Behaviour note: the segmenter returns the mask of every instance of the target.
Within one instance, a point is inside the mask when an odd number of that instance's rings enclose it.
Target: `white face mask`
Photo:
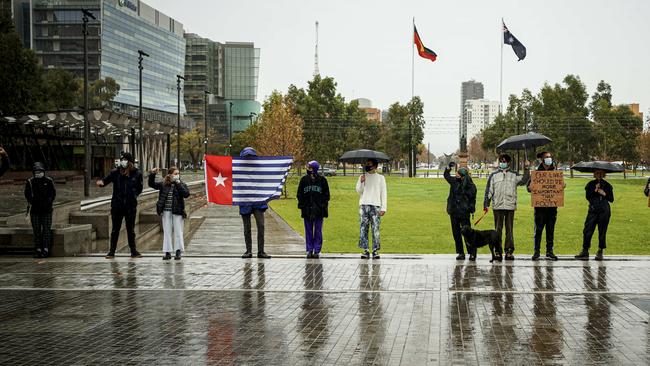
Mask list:
[[[43,172],[36,172],[34,175],[35,178],[43,178],[45,175],[45,173]]]
[[[120,167],[122,168],[126,168],[128,165],[128,161],[126,160],[120,160]]]
[[[172,176],[172,180],[177,182],[180,181],[180,176],[179,174],[175,174],[173,175]]]
[[[552,158],[548,157],[546,158],[544,158],[544,164],[548,166],[552,165],[553,163],[553,162]]]

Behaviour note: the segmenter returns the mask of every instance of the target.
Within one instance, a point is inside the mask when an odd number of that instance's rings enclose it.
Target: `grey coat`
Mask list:
[[[523,176],[521,176],[508,170],[498,170],[494,172],[489,176],[485,193],[484,202],[484,208],[489,207],[491,202],[493,210],[516,210],[517,204],[517,187],[527,185],[530,175],[528,168],[525,168]]]

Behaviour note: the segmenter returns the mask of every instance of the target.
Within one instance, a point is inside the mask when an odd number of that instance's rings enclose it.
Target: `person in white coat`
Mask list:
[[[380,225],[381,217],[385,215],[387,208],[387,192],[385,179],[383,175],[377,173],[378,161],[375,159],[368,159],[364,167],[366,173],[360,176],[356,185],[356,190],[360,197],[359,201],[360,211],[360,233],[359,246],[363,251],[361,258],[366,259],[370,258],[369,247],[369,227],[372,226],[372,259],[379,259],[380,241]]]

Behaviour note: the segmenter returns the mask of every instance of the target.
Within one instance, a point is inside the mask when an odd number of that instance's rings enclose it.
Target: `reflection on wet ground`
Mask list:
[[[647,260],[595,262],[517,262],[511,265],[458,264],[446,258],[426,256],[418,259],[382,259],[376,262],[345,258],[318,260],[281,258],[265,261],[224,258],[186,258],[181,262],[162,262],[155,258],[104,260],[96,258],[68,258],[36,262],[28,259],[7,258],[0,260],[0,364],[257,364],[261,365],[374,364],[648,364],[650,347],[650,267]]]

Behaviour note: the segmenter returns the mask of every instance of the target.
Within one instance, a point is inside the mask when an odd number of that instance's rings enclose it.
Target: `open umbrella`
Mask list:
[[[502,141],[497,147],[497,150],[524,150],[525,154],[525,159],[528,160],[527,149],[533,149],[536,147],[545,145],[553,141],[544,135],[533,132],[529,132],[525,134],[511,136]]]
[[[625,168],[621,164],[613,163],[605,161],[591,161],[589,162],[580,162],[572,166],[571,168],[580,172],[593,172],[596,170],[602,170],[608,173],[617,173],[624,172]]]
[[[366,149],[359,149],[345,152],[339,159],[339,162],[349,163],[356,164],[365,164],[368,159],[375,159],[379,162],[386,162],[390,160],[388,156],[385,153]]]

